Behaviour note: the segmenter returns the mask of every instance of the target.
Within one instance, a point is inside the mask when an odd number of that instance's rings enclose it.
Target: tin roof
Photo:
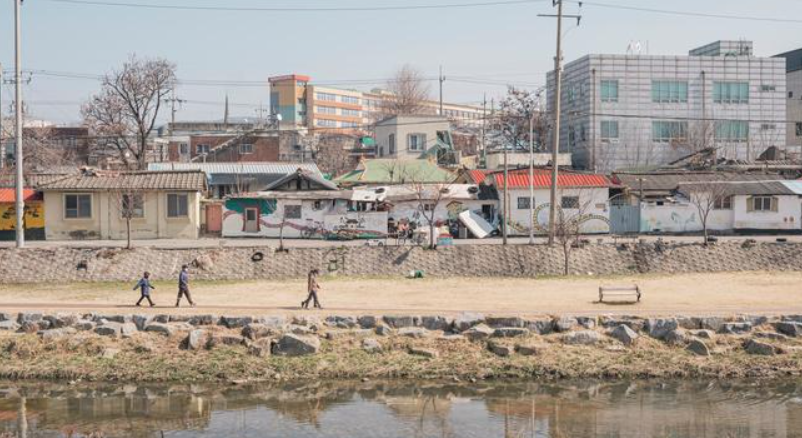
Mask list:
[[[11,188],[0,188],[0,203],[14,203],[16,199],[15,193],[15,189]],[[37,197],[37,193],[32,189],[23,189],[23,200],[27,202],[28,201],[35,200]]]
[[[743,182],[750,181],[773,180],[781,179],[780,177],[763,174],[751,174],[735,172],[681,172],[665,173],[658,172],[654,173],[616,173],[613,178],[621,184],[635,191],[639,190],[669,192],[677,189],[680,184],[686,183],[720,181],[739,181]]]
[[[202,171],[211,176],[218,174],[249,174],[253,175],[262,174],[279,174],[284,175],[293,173],[300,169],[319,174],[322,174],[316,164],[312,163],[267,162],[229,162],[207,163],[151,163],[147,166],[149,171],[168,171],[173,170],[180,171],[197,170]]]
[[[44,191],[51,190],[117,190],[121,189],[136,190],[164,190],[187,191],[204,191],[206,187],[206,175],[200,171],[174,171],[154,172],[150,171],[128,172],[112,172],[91,170],[78,175],[72,175],[40,185],[39,189]]]
[[[610,187],[614,185],[605,175],[593,174],[558,174],[557,187]],[[528,188],[530,184],[529,174],[522,172],[509,173],[508,188]],[[534,188],[546,188],[551,187],[551,175],[548,173],[536,173],[532,181]],[[504,187],[504,173],[498,173],[494,175],[496,187]]]
[[[797,195],[794,190],[785,185],[785,181],[753,181],[747,182],[733,181],[711,182],[684,183],[679,185],[677,191],[687,196],[693,191],[705,191],[706,188],[711,189],[720,190],[727,196],[748,196],[791,195]]]
[[[302,169],[298,169],[294,172],[286,175],[274,181],[265,187],[263,191],[268,191],[276,189],[289,182],[298,179],[306,180],[322,187],[327,190],[338,190],[338,186],[334,183],[326,179],[318,173],[310,172]]]

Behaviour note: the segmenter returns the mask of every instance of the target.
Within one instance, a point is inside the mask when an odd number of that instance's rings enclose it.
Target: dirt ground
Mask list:
[[[416,279],[390,278],[323,278],[321,298],[324,311],[302,311],[308,313],[364,314],[413,313],[455,314],[467,311],[489,314],[531,316],[549,314],[622,314],[645,315],[686,314],[802,313],[802,273],[788,272],[733,273],[527,279],[491,278]],[[299,304],[305,296],[305,281],[247,281],[243,282],[193,282],[191,291],[198,307],[174,309],[176,286],[172,283],[157,283],[153,295],[157,308],[133,307],[139,293],[131,290],[133,284],[109,283],[85,283],[38,285],[0,285],[0,311],[38,310],[43,311],[94,311],[117,312],[249,314],[268,313],[300,313]],[[601,304],[597,302],[599,285],[627,285],[638,284],[643,292],[642,302],[637,304]]]

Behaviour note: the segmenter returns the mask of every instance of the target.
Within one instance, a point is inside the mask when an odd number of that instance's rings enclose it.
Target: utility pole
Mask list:
[[[508,148],[505,143],[503,146],[503,173],[504,177],[503,192],[503,216],[502,228],[503,246],[508,244],[508,207],[509,200],[508,199]]]
[[[6,153],[5,144],[3,141],[3,127],[2,104],[2,95],[3,75],[3,70],[2,63],[0,63],[0,169],[5,168],[5,161]]]
[[[23,248],[25,244],[24,228],[24,212],[25,206],[23,196],[24,196],[23,151],[23,133],[22,100],[21,55],[21,10],[22,0],[14,0],[15,24],[15,96],[16,100],[15,105],[16,116],[15,155],[16,177],[15,205],[16,219],[16,248]]]
[[[558,174],[558,163],[560,135],[561,100],[562,78],[562,52],[561,48],[562,34],[562,21],[563,17],[576,18],[578,26],[581,19],[581,15],[563,15],[563,0],[552,0],[554,5],[558,8],[556,15],[542,14],[538,14],[538,16],[545,17],[552,17],[557,19],[556,47],[556,54],[554,59],[555,65],[554,69],[555,85],[554,122],[553,126],[554,130],[553,136],[552,157],[552,171],[550,201],[548,243],[550,246],[554,244],[555,232]]]
[[[446,79],[444,75],[443,76],[443,71],[442,66],[440,66],[439,73],[439,114],[441,117],[444,113],[443,104],[443,85]]]
[[[482,113],[482,120],[481,143],[481,149],[480,162],[486,169],[486,162],[486,134],[487,112],[487,107],[486,92],[483,96]]]
[[[176,114],[178,109],[176,107],[176,103],[179,103],[179,108],[186,101],[176,97],[175,92],[174,86],[171,91],[171,97],[165,100],[171,104],[171,122],[169,132],[170,136],[172,136],[174,131],[174,126],[176,122]]]
[[[529,244],[533,246],[535,242],[534,237],[534,222],[535,224],[534,215],[534,146],[533,133],[534,135],[533,127],[535,115],[535,109],[533,105],[529,119]]]

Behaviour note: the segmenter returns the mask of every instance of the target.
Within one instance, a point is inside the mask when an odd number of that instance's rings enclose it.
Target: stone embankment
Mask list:
[[[417,246],[302,248],[281,252],[269,247],[176,249],[136,248],[132,250],[64,248],[52,249],[0,249],[0,283],[25,283],[91,281],[128,281],[136,279],[147,269],[155,280],[174,279],[183,264],[190,264],[194,278],[209,280],[230,280],[302,278],[313,268],[336,275],[366,276],[399,276],[418,269],[434,277],[531,277],[564,274],[563,253],[559,247],[518,245],[458,245],[432,251]],[[645,273],[729,272],[736,271],[802,271],[802,243],[761,243],[748,241],[719,243],[706,247],[698,244],[646,243],[603,244],[589,243],[571,251],[570,271],[575,274],[618,275]]]
[[[802,374],[802,315],[710,317],[645,318],[620,316],[584,317],[562,316],[532,319],[463,314],[453,318],[441,316],[331,316],[321,319],[311,316],[262,316],[47,314],[26,312],[17,314],[0,313],[0,377],[146,381],[242,381],[329,377],[357,378],[380,377],[460,378],[663,377],[773,377]]]

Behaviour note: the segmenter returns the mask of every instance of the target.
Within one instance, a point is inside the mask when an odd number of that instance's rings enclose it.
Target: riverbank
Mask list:
[[[465,381],[488,379],[537,379],[750,378],[765,379],[802,375],[802,317],[789,315],[714,317],[675,317],[644,319],[636,317],[561,317],[529,319],[462,314],[454,318],[445,316],[331,316],[326,318],[269,316],[251,317],[112,315],[49,315],[22,313],[18,315],[0,314],[0,376],[4,379],[54,379],[72,381],[146,382],[215,382],[234,383],[342,379],[380,379],[384,378],[447,379]]]

